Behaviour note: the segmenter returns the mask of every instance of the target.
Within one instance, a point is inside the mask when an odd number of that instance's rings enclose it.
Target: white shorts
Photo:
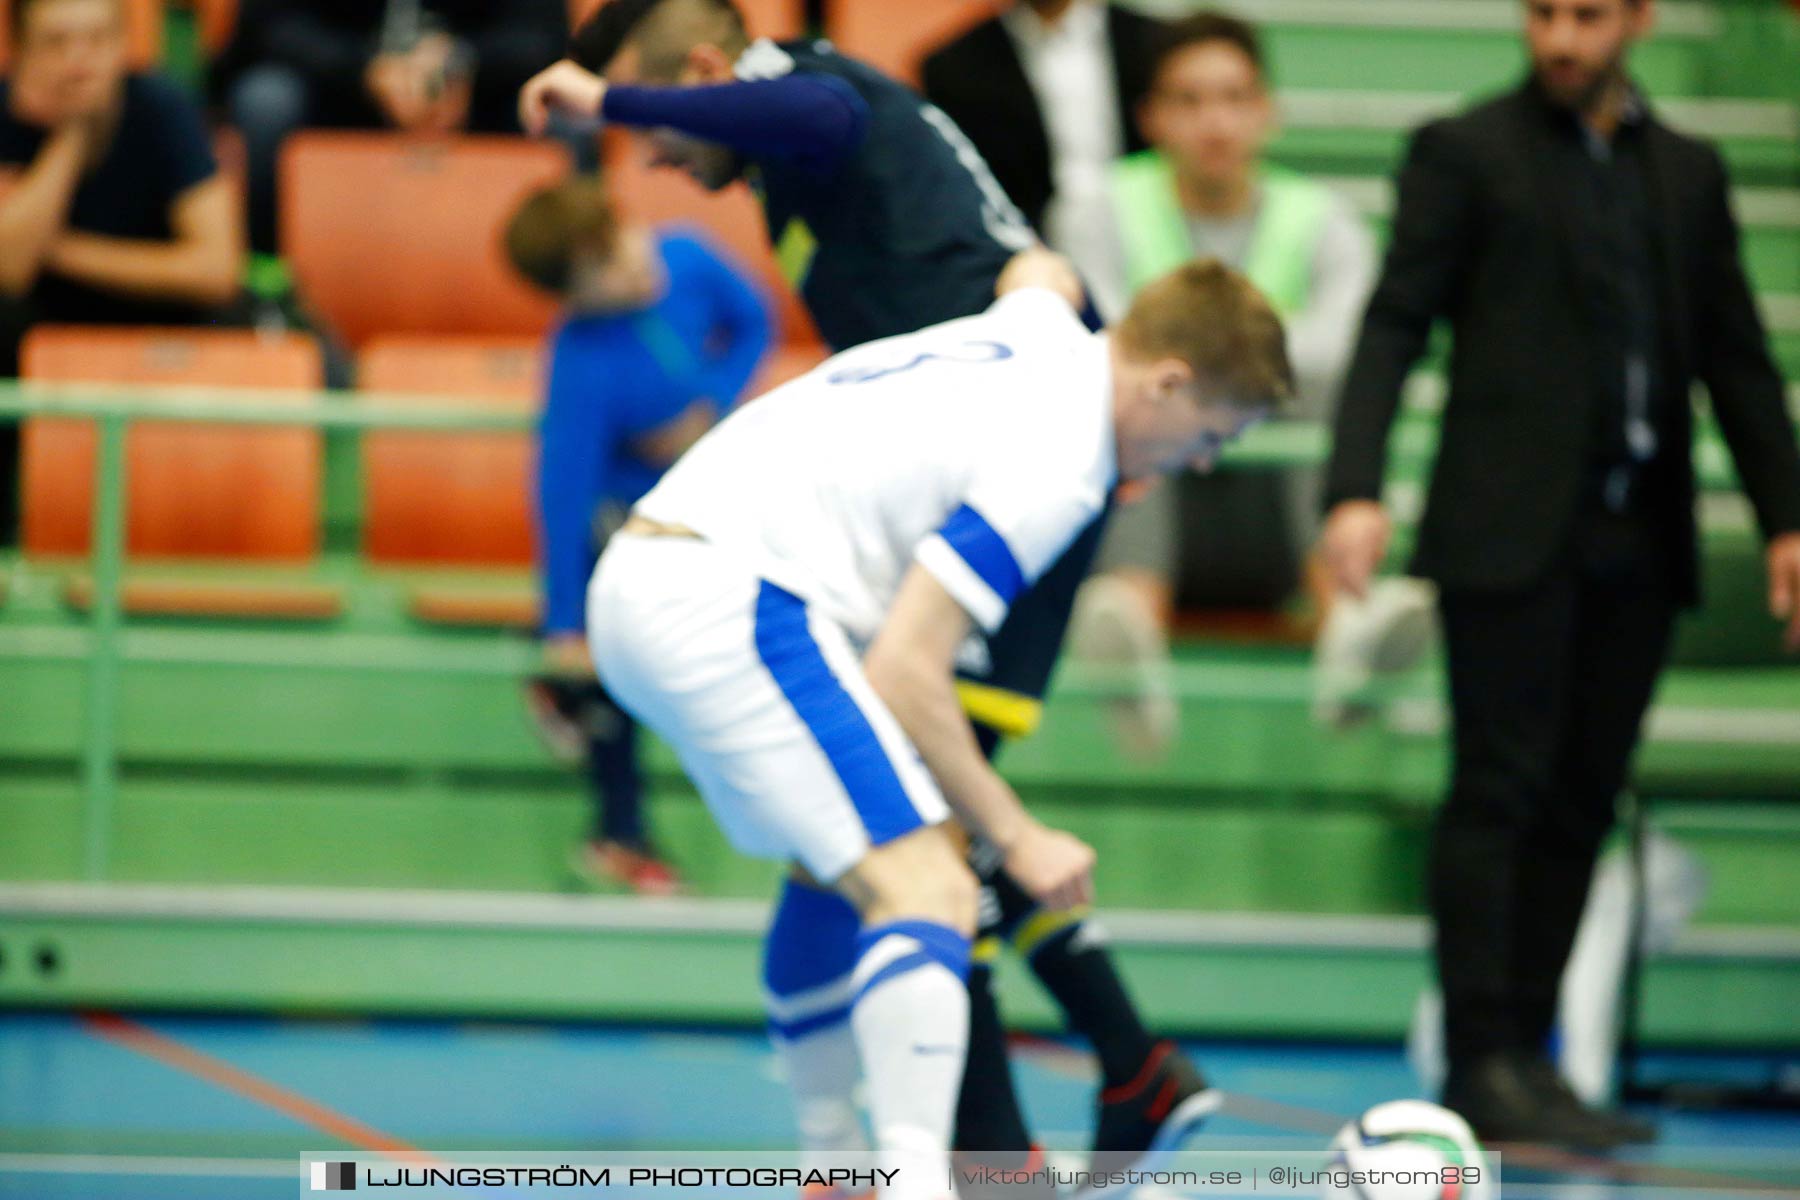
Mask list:
[[[723,831],[739,851],[753,856],[798,860],[820,881],[833,882],[875,846],[949,817],[947,805],[919,755],[864,676],[857,655],[841,627],[813,613],[800,598],[760,577],[725,550],[696,539],[620,534],[610,539],[589,588],[588,636],[600,678],[611,696],[672,745]]]

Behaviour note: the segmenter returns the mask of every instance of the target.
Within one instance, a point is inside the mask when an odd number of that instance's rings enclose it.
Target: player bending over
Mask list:
[[[717,190],[742,177],[756,188],[781,259],[828,343],[836,350],[981,312],[991,304],[1008,263],[1044,270],[1045,252],[960,129],[911,90],[816,41],[752,42],[730,0],[610,0],[577,32],[568,59],[543,71],[521,93],[521,120],[538,131],[556,114],[637,127],[654,147],[656,159]],[[1100,933],[1081,908],[1046,915],[1001,867],[1001,856],[977,844],[972,860],[991,899],[979,951],[1007,941],[1026,959],[1074,1028],[1094,1046],[1101,1071],[1094,1144],[1096,1165],[1119,1168],[1156,1147],[1179,1145],[1218,1100],[1174,1044],[1154,1039],[1137,1014]],[[820,1149],[853,1149],[864,1145],[854,1105],[855,1055],[846,1030],[817,1026],[790,964],[805,960],[815,942],[857,918],[840,899],[797,878],[782,894],[770,933],[767,980],[773,1040],[794,1095],[804,1144]],[[985,752],[1034,729],[1073,603],[1103,525],[1096,519],[1017,602],[1001,630],[971,643],[960,690]],[[1003,1031],[989,985],[989,962],[979,952],[969,980],[974,1026],[956,1144],[994,1166],[1022,1167],[1030,1140],[1006,1064]],[[1070,272],[1058,284],[1077,296],[1081,287]],[[957,424],[934,426],[940,438],[958,436]]]
[[[1039,903],[1062,909],[1090,900],[1093,852],[1076,838],[1038,824],[984,758],[954,690],[954,664],[972,629],[997,630],[1012,603],[1098,514],[1115,484],[1187,467],[1210,468],[1220,446],[1284,401],[1293,388],[1280,321],[1248,282],[1217,263],[1191,264],[1146,287],[1114,333],[1088,334],[1065,298],[1031,286],[1005,295],[984,314],[850,350],[728,418],[699,442],[640,503],[602,557],[589,590],[589,633],[599,677],[617,698],[671,743],[733,845],[749,855],[791,858],[850,902],[860,918],[794,964],[812,995],[833,1001],[812,1023],[849,1023],[862,1064],[882,1165],[904,1169],[890,1196],[948,1197],[948,1147],[967,1034],[965,976],[976,919],[976,881],[944,824],[951,814],[1001,852],[1007,872]]]

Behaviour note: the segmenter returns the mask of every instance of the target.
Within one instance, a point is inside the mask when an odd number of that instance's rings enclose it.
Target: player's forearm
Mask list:
[[[784,78],[687,87],[608,87],[602,103],[602,115],[606,121],[635,127],[665,127],[731,148],[747,156],[803,160],[824,167],[845,159],[867,135],[868,108],[850,88],[816,79],[791,76]]]
[[[876,654],[865,660],[865,671],[873,687],[893,714],[932,773],[950,806],[968,828],[1003,849],[1012,846],[1031,819],[1013,789],[998,775],[982,755],[948,673],[890,656]]]
[[[52,247],[65,226],[70,202],[80,178],[86,147],[80,131],[70,128],[53,133],[0,209],[0,294],[20,296],[32,288]]]
[[[223,305],[236,294],[240,265],[237,255],[230,246],[198,241],[157,242],[68,232],[55,240],[45,266],[61,276],[95,287],[143,298],[180,301],[204,305]]]

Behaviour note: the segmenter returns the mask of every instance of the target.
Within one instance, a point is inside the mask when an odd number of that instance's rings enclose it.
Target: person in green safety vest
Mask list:
[[[1345,368],[1377,266],[1373,237],[1347,199],[1322,183],[1268,161],[1264,154],[1277,120],[1256,28],[1232,16],[1206,11],[1165,26],[1155,42],[1148,93],[1136,115],[1149,148],[1116,161],[1111,176],[1111,246],[1076,258],[1103,314],[1121,308],[1144,283],[1193,257],[1219,258],[1248,275],[1287,322],[1290,353],[1302,389],[1298,416],[1323,417]],[[1145,694],[1119,710],[1127,743],[1150,751],[1174,736],[1175,705],[1166,696],[1162,630],[1178,598],[1185,606],[1273,612],[1284,609],[1304,582],[1322,613],[1333,599],[1306,555],[1316,538],[1318,472],[1311,470],[1179,478],[1116,515],[1077,616],[1075,651],[1101,660],[1128,659],[1145,667]],[[1429,603],[1408,586],[1400,597],[1414,627],[1429,618]]]
[[[1254,27],[1234,17],[1206,11],[1165,26],[1156,39],[1149,92],[1135,115],[1150,148],[1116,161],[1112,181],[1115,245],[1080,262],[1102,308],[1122,308],[1142,285],[1173,265],[1198,257],[1216,257],[1242,269],[1289,322],[1306,323],[1289,336],[1320,383],[1333,384],[1342,371],[1377,267],[1372,236],[1349,202],[1324,184],[1265,160],[1265,149],[1277,126],[1261,43]]]

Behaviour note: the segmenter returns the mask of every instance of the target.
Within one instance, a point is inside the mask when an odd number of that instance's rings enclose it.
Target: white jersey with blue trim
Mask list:
[[[878,631],[904,574],[914,560],[931,572],[985,631],[997,630],[1012,603],[1101,511],[1116,477],[1110,359],[1105,335],[1090,333],[1067,302],[1050,291],[1025,289],[1002,298],[984,313],[857,347],[743,407],[702,438],[636,506],[650,519],[684,526],[743,558],[759,575],[797,595],[863,645]]]

